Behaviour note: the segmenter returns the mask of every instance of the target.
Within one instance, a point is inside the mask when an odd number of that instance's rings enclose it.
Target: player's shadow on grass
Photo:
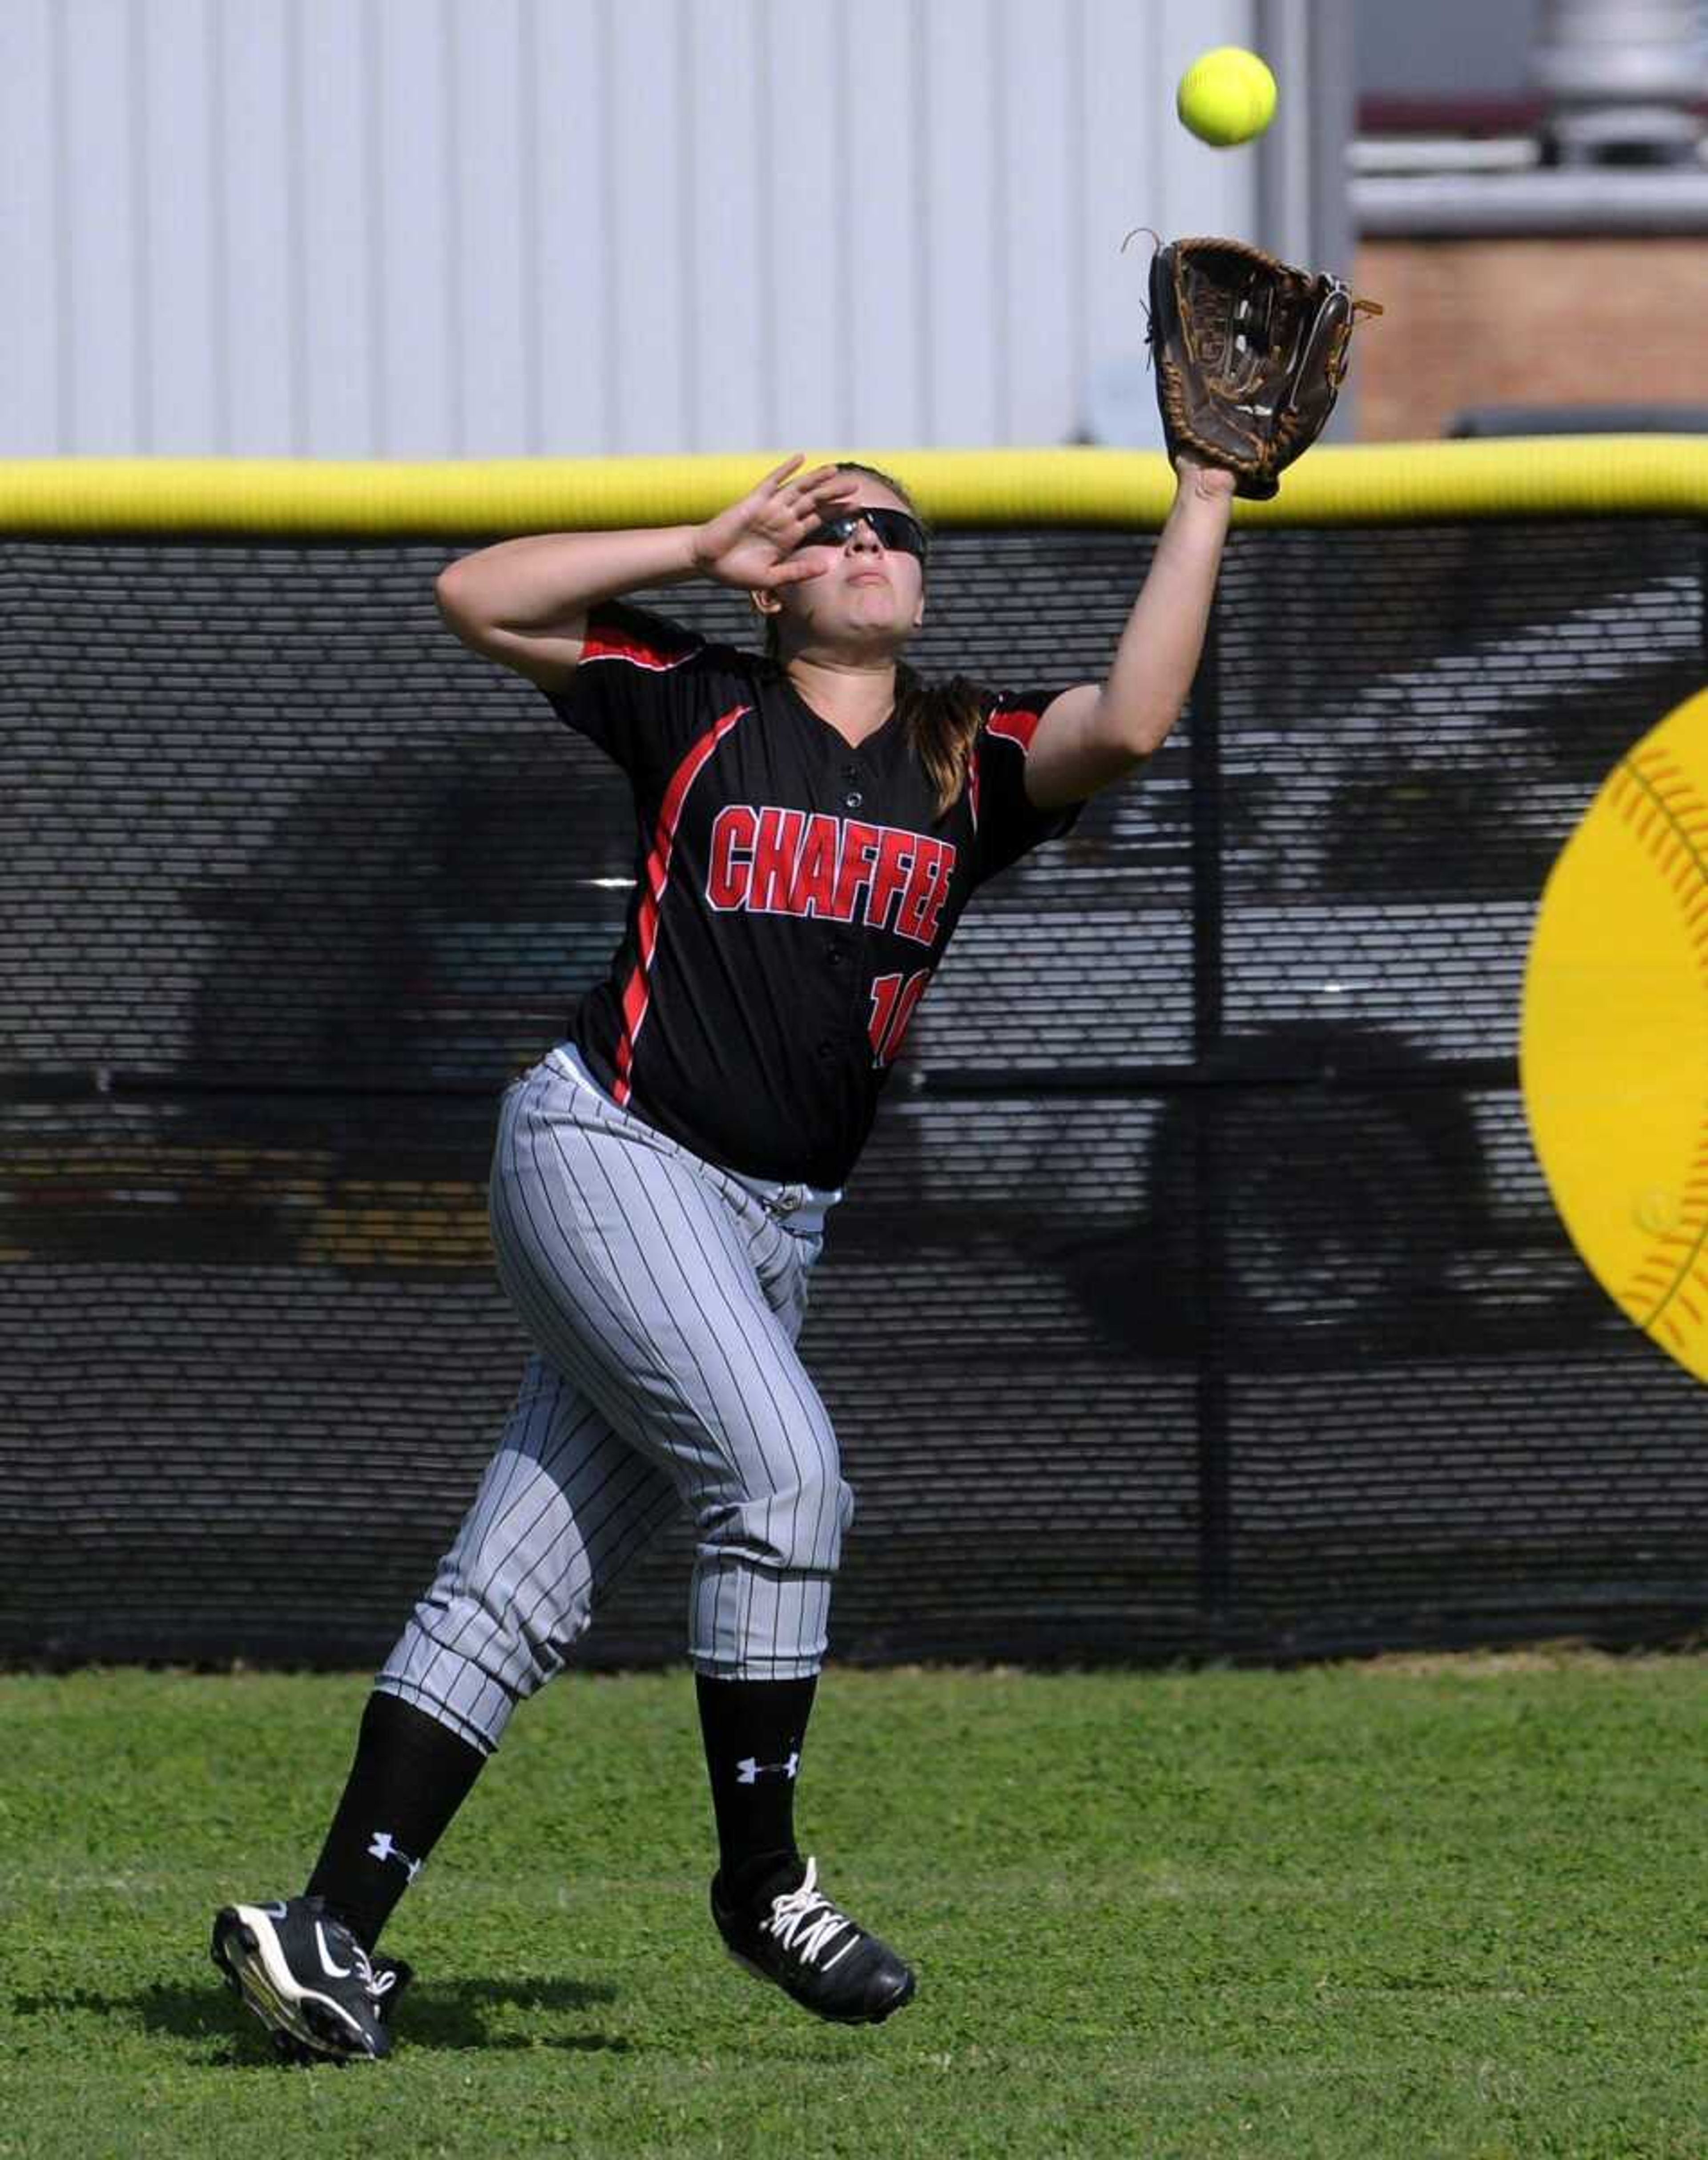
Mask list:
[[[495,2032],[491,2029],[491,2012],[511,2007],[544,2023],[557,2012],[584,2010],[616,2000],[617,1989],[606,1983],[558,1980],[533,1981],[517,1979],[415,1983],[399,2015],[397,2034],[406,2045],[442,2049],[558,2048],[568,2050],[626,2052],[631,2045],[628,2038],[597,2033]]]
[[[594,2031],[550,2031],[559,2013],[584,2012],[615,2000],[617,1990],[608,1983],[519,1978],[414,1984],[397,2028],[402,2046],[438,2050],[518,2050],[541,2047],[580,2052],[628,2052],[631,2041]],[[205,1986],[155,1984],[128,1994],[106,1994],[94,1989],[46,1990],[16,1995],[10,2006],[18,2017],[83,2013],[131,2016],[148,2032],[215,2046],[215,2061],[229,2067],[277,2069],[278,2064],[257,2022],[233,1995],[212,1981]],[[527,2031],[494,2029],[494,2012],[520,2011],[530,2022]]]

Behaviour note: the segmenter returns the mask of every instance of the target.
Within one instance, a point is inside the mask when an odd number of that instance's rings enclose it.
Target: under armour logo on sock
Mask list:
[[[423,1862],[410,1856],[396,1845],[390,1831],[376,1831],[367,1851],[367,1856],[382,1862],[394,1858],[405,1867],[408,1879],[412,1883],[420,1871]]]
[[[786,1762],[776,1764],[760,1764],[755,1758],[744,1758],[736,1764],[738,1782],[750,1786],[764,1777],[780,1778],[793,1780],[797,1774],[799,1756],[797,1752],[792,1752]]]

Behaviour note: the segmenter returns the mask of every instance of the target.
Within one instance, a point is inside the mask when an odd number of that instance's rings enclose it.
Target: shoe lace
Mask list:
[[[381,2001],[396,1986],[397,1972],[389,1966],[382,1971],[376,1972],[367,1952],[352,1936],[350,1945],[350,1952],[359,1978],[366,1994],[376,2002]]]
[[[859,1938],[859,1928],[816,1887],[816,1860],[808,1859],[804,1881],[795,1891],[781,1894],[773,1900],[770,1917],[761,1924],[761,1932],[771,1934],[803,1965],[813,1965],[841,1932],[848,1930],[848,1938],[824,1963],[821,1970],[828,1970]]]

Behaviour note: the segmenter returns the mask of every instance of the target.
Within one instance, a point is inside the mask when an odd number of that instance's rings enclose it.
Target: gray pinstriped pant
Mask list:
[[[823,1661],[831,1583],[853,1508],[829,1419],[794,1348],[832,1194],[739,1178],[705,1162],[617,1106],[594,1085],[569,1046],[561,1046],[505,1094],[492,1165],[489,1210],[501,1280],[536,1345],[509,1422],[459,1534],[375,1682],[490,1751],[517,1705],[557,1672],[623,1569],[679,1506],[691,1511],[697,1533],[688,1623],[690,1662],[698,1672],[728,1678],[786,1680],[815,1674]]]

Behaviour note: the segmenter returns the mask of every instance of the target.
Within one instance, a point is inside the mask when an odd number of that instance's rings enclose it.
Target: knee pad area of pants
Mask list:
[[[745,1560],[771,1571],[821,1575],[834,1571],[838,1565],[843,1536],[854,1518],[854,1498],[847,1482],[834,1474],[825,1478],[808,1477],[732,1504],[703,1512],[698,1525],[698,1547],[704,1557]]]

